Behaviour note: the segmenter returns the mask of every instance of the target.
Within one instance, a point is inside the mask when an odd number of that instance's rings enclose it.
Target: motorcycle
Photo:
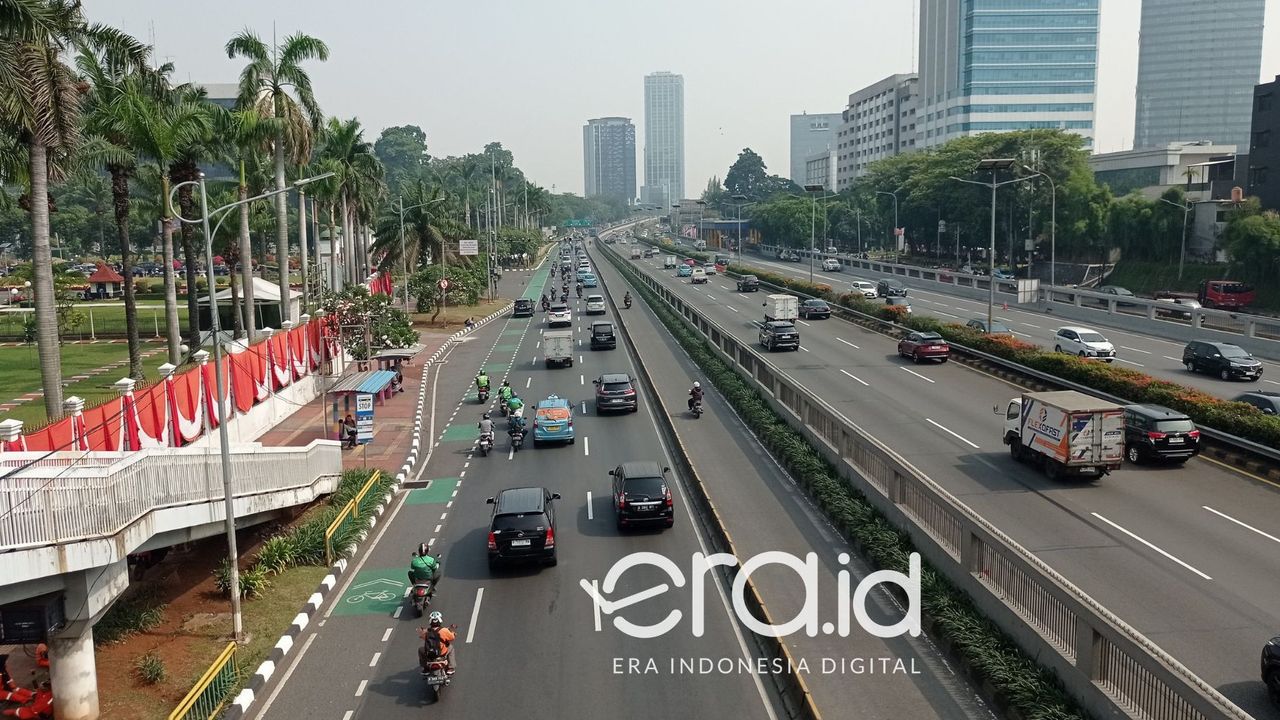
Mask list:
[[[526,430],[520,429],[521,430],[516,430],[510,433],[511,446],[513,451],[518,452],[522,446]]]
[[[691,408],[691,412],[695,419],[700,417],[703,413],[702,401],[703,400],[699,399],[694,401]]]
[[[488,402],[489,395],[489,391],[488,387],[478,388],[478,401],[480,404],[484,404]]]
[[[628,309],[632,306],[632,301],[630,297],[628,297],[624,299],[624,308]]]
[[[435,592],[435,582],[430,580],[426,581],[415,581],[412,585],[409,597],[417,617],[421,617],[429,606],[432,598]],[[441,556],[435,556],[438,564],[441,560]]]
[[[422,670],[422,675],[426,679],[428,687],[434,691],[436,701],[440,700],[442,696],[444,688],[451,683],[451,678],[447,672],[448,665],[446,660],[442,659],[429,660],[426,665]]]
[[[478,447],[482,456],[486,456],[493,446],[493,438],[491,433],[482,433],[479,438]]]
[[[505,401],[503,401],[500,406],[500,413],[502,417],[507,417],[509,413],[508,407]]]

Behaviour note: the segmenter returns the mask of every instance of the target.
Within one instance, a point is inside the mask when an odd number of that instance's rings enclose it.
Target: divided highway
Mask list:
[[[1004,418],[991,412],[1020,391],[1008,383],[956,364],[918,366],[897,357],[894,340],[841,320],[800,321],[801,351],[767,356],[774,367],[824,396],[833,407],[899,453],[1256,717],[1276,717],[1257,674],[1260,647],[1280,629],[1280,496],[1273,485],[1201,458],[1182,467],[1126,467],[1095,483],[1053,483],[1036,470],[1013,461],[1000,440]],[[709,284],[695,286],[661,267],[661,257],[632,261],[741,340],[756,341],[764,293],[737,293],[731,280],[714,275]]]

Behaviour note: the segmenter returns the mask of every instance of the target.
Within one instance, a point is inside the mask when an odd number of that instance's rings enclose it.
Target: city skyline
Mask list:
[[[849,94],[890,75],[917,70],[919,12],[912,3],[824,0],[793,7],[753,0],[734,4],[731,13],[720,3],[685,4],[656,0],[650,12],[635,14],[609,8],[589,15],[560,0],[533,6],[501,1],[486,9],[459,4],[421,5],[402,0],[386,3],[377,20],[357,24],[331,0],[260,3],[231,0],[217,11],[193,9],[152,0],[140,0],[123,6],[88,5],[90,18],[114,24],[145,41],[155,40],[157,60],[176,63],[175,79],[205,83],[235,82],[242,63],[227,59],[222,45],[247,25],[269,40],[274,25],[280,38],[301,30],[326,40],[332,57],[311,70],[324,113],[339,117],[360,116],[371,141],[386,127],[411,124],[424,128],[433,157],[477,152],[487,142],[500,140],[539,185],[582,194],[581,127],[586,118],[615,115],[635,118],[637,134],[644,137],[642,76],[663,67],[685,76],[686,186],[698,192],[712,174],[722,176],[744,146],[761,154],[773,174],[788,175],[789,115],[840,110]],[[1139,2],[1102,2],[1095,151],[1110,152],[1132,147],[1138,47]],[[1254,82],[1270,81],[1280,70],[1280,0],[1268,0],[1261,72]],[[725,44],[761,28],[798,28],[769,36],[776,53],[725,54]],[[611,23],[620,23],[644,42],[610,44],[610,52],[583,63],[583,39],[609,37]],[[510,75],[510,57],[536,57],[541,72],[514,83],[493,84]],[[505,50],[500,57],[477,56],[466,28],[479,27]],[[788,55],[806,58],[804,66],[776,61]],[[512,107],[535,109],[513,120]],[[420,42],[423,29],[434,32],[431,44]],[[660,19],[681,14],[681,24]]]
[[[668,71],[658,71],[644,76],[644,89],[645,123],[643,153],[644,161],[644,183],[640,200],[645,203],[661,203],[666,207],[685,198],[685,168],[684,80],[682,75]]]
[[[635,128],[630,119],[623,117],[603,117],[589,120],[583,127],[584,194],[589,197],[598,196],[622,199],[630,203],[636,199],[636,139]]]

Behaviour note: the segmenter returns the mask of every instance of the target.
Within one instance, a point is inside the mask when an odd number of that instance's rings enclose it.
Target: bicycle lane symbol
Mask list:
[[[362,570],[348,589],[341,601],[334,609],[335,614],[342,615],[390,614],[400,605],[405,594],[406,582],[405,570],[401,568]]]

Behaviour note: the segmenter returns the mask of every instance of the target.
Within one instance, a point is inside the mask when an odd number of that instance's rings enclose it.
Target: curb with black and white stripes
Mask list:
[[[419,459],[424,410],[426,410],[427,374],[432,365],[440,361],[452,344],[510,311],[514,303],[508,303],[504,307],[475,323],[474,327],[453,333],[424,363],[409,452],[393,483],[369,519],[369,526],[360,532],[357,539],[330,568],[329,572],[295,617],[290,627],[280,638],[269,654],[221,716],[222,720],[240,720],[247,717],[258,693],[262,691],[276,670],[289,655],[297,639],[309,625],[314,616],[324,604],[349,564],[347,558],[354,557],[394,498],[395,494],[406,481]]]

